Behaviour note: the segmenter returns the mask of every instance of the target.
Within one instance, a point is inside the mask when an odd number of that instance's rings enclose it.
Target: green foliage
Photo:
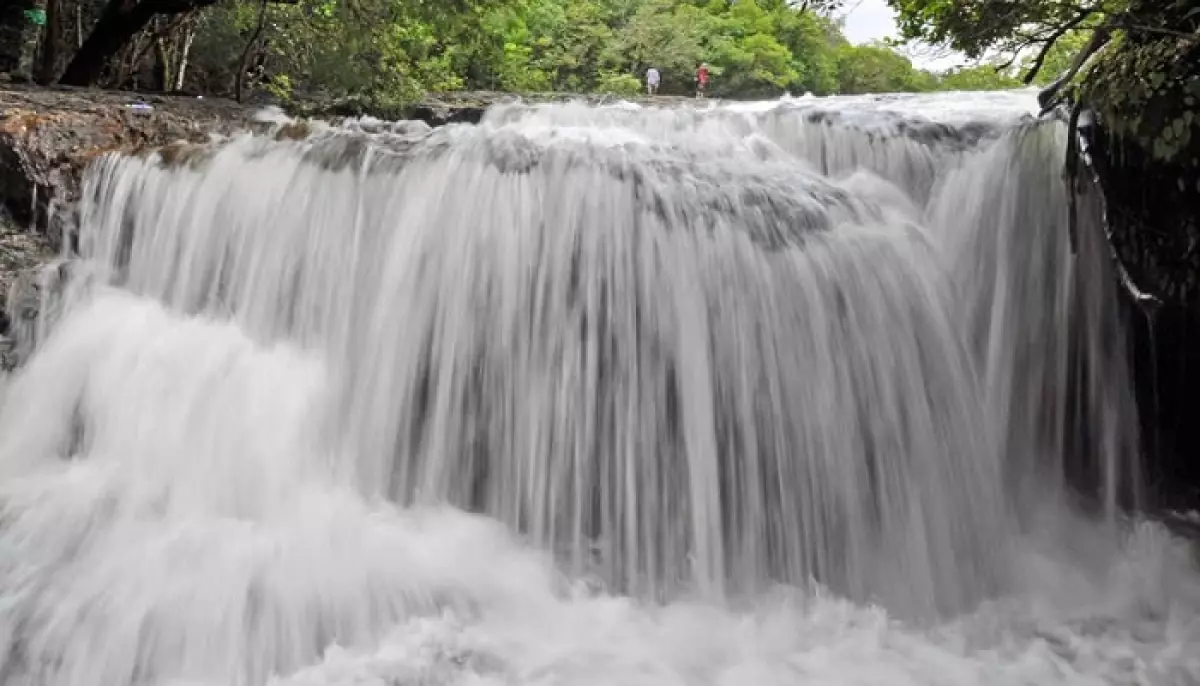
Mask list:
[[[1180,41],[1169,37],[1146,41],[1119,40],[1108,46],[1078,87],[1078,96],[1101,115],[1112,133],[1138,143],[1155,161],[1187,167],[1191,175],[1200,174],[1200,117],[1196,115],[1200,94],[1200,74],[1195,67],[1200,61],[1200,41]]]
[[[709,64],[711,96],[738,98],[775,97],[785,92],[822,94],[1011,87],[1011,78],[986,78],[983,71],[964,70],[940,77],[914,68],[909,59],[885,44],[852,46],[826,12],[840,5],[838,0],[626,0],[352,0],[299,0],[298,5],[267,4],[263,39],[254,49],[257,89],[282,99],[332,99],[373,108],[396,108],[427,93],[462,89],[519,92],[599,92],[631,97],[643,92],[646,69],[656,67],[661,75],[660,94],[690,95],[695,92],[695,72],[701,61]],[[194,42],[188,83],[207,93],[230,93],[249,39],[255,35],[260,11],[259,0],[225,0],[204,14]]]
[[[651,65],[660,71],[662,78],[660,92],[680,94],[694,90],[693,75],[698,64],[706,57],[705,46],[709,18],[703,10],[690,4],[666,0],[649,0],[639,5],[634,13],[618,31],[608,58],[611,64],[624,66],[630,74],[642,75]]]
[[[1076,55],[1085,47],[1091,36],[1091,30],[1072,30],[1067,32],[1050,46],[1042,64],[1036,73],[1033,83],[1042,86],[1049,84],[1068,71]],[[1022,73],[1030,71],[1034,64],[1034,58],[1028,57],[1021,62]]]
[[[935,0],[887,0],[898,12],[905,37],[954,48],[976,57],[987,52],[1012,53],[1024,49],[1020,71],[1032,75],[1034,84],[1048,85],[1070,71],[1084,49],[1097,36],[1104,47],[1089,60],[1080,62],[1081,68],[1060,89],[1071,100],[1085,104],[1100,115],[1109,133],[1138,145],[1158,163],[1182,164],[1200,171],[1200,120],[1194,113],[1200,97],[1200,9],[1194,0]],[[943,77],[943,87],[965,75],[961,72]],[[970,88],[982,87],[972,78]]]
[[[777,40],[774,34],[774,18],[755,2],[739,2],[722,6],[718,11],[710,11],[707,21],[707,32],[705,50],[714,80],[710,92],[715,95],[742,95],[753,96],[775,94],[798,80],[799,73],[793,66],[793,57],[790,51]]]
[[[595,91],[600,93],[627,97],[639,95],[643,89],[643,84],[637,77],[627,73],[605,72],[599,76]]]
[[[978,91],[999,90],[1019,88],[1023,85],[1020,80],[1006,70],[995,65],[988,64],[956,69],[947,72],[941,76],[939,86],[943,90],[966,91]]]
[[[1096,26],[1106,15],[1122,11],[1128,4],[1126,0],[888,0],[888,4],[897,11],[901,32],[905,39],[918,40],[931,45],[945,46],[962,52],[971,58],[979,58],[991,50],[1013,54],[1023,49],[1042,45],[1060,28]]]
[[[844,46],[840,48],[838,58],[838,77],[842,92],[849,94],[935,90],[938,85],[937,79],[928,73],[916,70],[906,57],[883,45]]]
[[[835,93],[841,90],[838,75],[840,49],[848,43],[836,25],[827,17],[810,12],[800,13],[776,10],[777,23],[775,33],[779,42],[791,52],[797,77],[796,81],[787,87],[795,93],[811,92],[820,95]]]

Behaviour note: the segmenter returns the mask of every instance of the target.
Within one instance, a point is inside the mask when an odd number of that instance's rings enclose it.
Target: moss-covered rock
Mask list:
[[[1114,37],[1069,88],[1075,103],[1094,115],[1094,122],[1083,129],[1089,144],[1089,156],[1104,191],[1111,242],[1117,256],[1137,287],[1158,299],[1154,307],[1141,313],[1131,307],[1131,337],[1149,490],[1165,507],[1195,507],[1200,500],[1200,425],[1195,420],[1196,393],[1200,385],[1200,347],[1194,337],[1200,334],[1200,107],[1200,10],[1193,0],[1136,0],[1128,16],[1120,19]]]
[[[1190,308],[1200,304],[1200,223],[1196,220],[1200,203],[1200,10],[1192,1],[1141,0],[1120,23],[1123,27],[1083,74],[1073,94],[1097,119],[1091,131],[1092,155],[1107,198],[1114,248],[1137,284],[1164,301]]]

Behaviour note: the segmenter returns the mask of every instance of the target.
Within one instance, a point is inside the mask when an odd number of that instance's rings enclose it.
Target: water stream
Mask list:
[[[0,384],[0,682],[3,686],[401,684],[1171,684],[1200,684],[1200,577],[1187,542],[1121,512],[1138,502],[1137,424],[1113,276],[1095,198],[1081,199],[1073,244],[1061,174],[1065,126],[1031,120],[1032,93],[813,99],[671,108],[498,105],[476,126],[354,121],[297,136],[243,135],[207,146],[99,160],[86,175],[76,258],[47,272],[40,320],[21,337],[27,364]]]

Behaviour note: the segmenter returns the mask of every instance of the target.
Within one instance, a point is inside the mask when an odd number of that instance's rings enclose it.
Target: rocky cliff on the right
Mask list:
[[[1200,501],[1200,416],[1195,415],[1200,384],[1200,222],[1200,7],[1192,0],[1135,0],[1121,27],[1123,31],[1097,54],[1074,91],[1075,101],[1092,116],[1091,125],[1082,127],[1092,164],[1106,198],[1107,218],[1113,250],[1136,286],[1154,300],[1135,303],[1130,299],[1130,323],[1143,433],[1143,451],[1149,462],[1150,492],[1160,494],[1163,507],[1185,507]]]

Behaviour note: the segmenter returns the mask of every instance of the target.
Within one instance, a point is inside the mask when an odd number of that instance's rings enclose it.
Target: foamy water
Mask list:
[[[1200,684],[1200,579],[1193,545],[1115,511],[1122,494],[1136,489],[1134,411],[1121,349],[1109,342],[1118,323],[1102,236],[1086,201],[1074,253],[1064,227],[1065,193],[1055,185],[1064,133],[1054,123],[1018,130],[1027,93],[969,106],[954,96],[904,102],[807,98],[764,106],[686,110],[505,106],[480,124],[433,131],[362,120],[300,142],[239,138],[170,168],[151,160],[106,159],[88,175],[79,260],[72,265],[20,374],[0,380],[0,685],[432,684]],[[1080,468],[1100,490],[1103,517],[1074,512],[1065,483]]]

